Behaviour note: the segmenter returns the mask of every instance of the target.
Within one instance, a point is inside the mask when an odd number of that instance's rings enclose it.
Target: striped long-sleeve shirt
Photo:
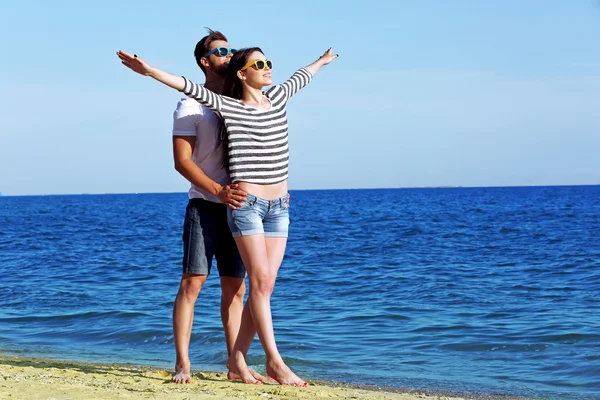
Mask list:
[[[286,103],[293,95],[310,82],[312,75],[307,69],[301,67],[290,79],[283,83],[272,87],[263,94],[271,101],[271,107],[267,110],[260,110],[244,104],[239,100],[217,94],[185,78],[184,94],[196,100],[219,115],[223,119],[228,136],[229,171],[233,182],[241,181],[259,184],[273,184],[281,182],[288,178],[288,163],[289,159],[288,142],[288,126],[286,112]]]

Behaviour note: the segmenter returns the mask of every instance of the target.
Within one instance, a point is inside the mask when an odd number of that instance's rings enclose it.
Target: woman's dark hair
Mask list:
[[[227,134],[227,129],[224,122],[221,120],[221,126],[220,130],[219,135],[218,145],[222,147],[221,149],[223,156],[223,163],[221,167],[227,171],[230,175],[229,165],[230,167],[229,160],[229,142]]]
[[[242,99],[243,91],[241,82],[236,73],[247,64],[249,55],[256,51],[263,53],[261,49],[257,47],[239,49],[231,58],[227,69],[223,94],[236,99]],[[229,171],[229,143],[225,124],[223,124],[220,136],[220,144],[222,148],[224,158],[223,168]]]
[[[242,89],[242,85],[236,73],[243,68],[248,62],[249,55],[255,52],[260,52],[264,54],[259,47],[252,47],[238,50],[231,58],[228,66],[225,84],[225,90],[224,94],[235,99],[241,99],[243,94]]]

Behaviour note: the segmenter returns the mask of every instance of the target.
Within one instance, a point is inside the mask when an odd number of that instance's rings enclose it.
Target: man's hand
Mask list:
[[[221,202],[225,204],[232,209],[235,209],[242,206],[242,203],[247,201],[246,196],[248,194],[240,189],[238,184],[231,184],[222,187],[217,196]]]
[[[149,76],[151,72],[152,67],[136,55],[132,55],[127,53],[123,51],[118,51],[117,55],[121,60],[123,65],[140,74],[145,76]]]

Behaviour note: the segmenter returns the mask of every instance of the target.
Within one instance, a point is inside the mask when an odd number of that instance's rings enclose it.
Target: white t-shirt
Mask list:
[[[195,136],[196,140],[193,152],[192,159],[209,178],[222,185],[227,185],[231,183],[230,177],[224,164],[224,152],[220,138],[222,126],[222,121],[211,111],[193,99],[186,98],[179,101],[173,115],[173,136]],[[209,201],[221,203],[217,197],[192,184],[189,193],[189,198],[201,198]]]

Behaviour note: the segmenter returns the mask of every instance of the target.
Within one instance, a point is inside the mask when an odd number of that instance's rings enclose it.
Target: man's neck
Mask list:
[[[206,81],[204,85],[205,88],[209,90],[218,94],[222,94],[224,86],[225,80],[224,78],[219,76],[215,74],[207,74],[206,77]]]

